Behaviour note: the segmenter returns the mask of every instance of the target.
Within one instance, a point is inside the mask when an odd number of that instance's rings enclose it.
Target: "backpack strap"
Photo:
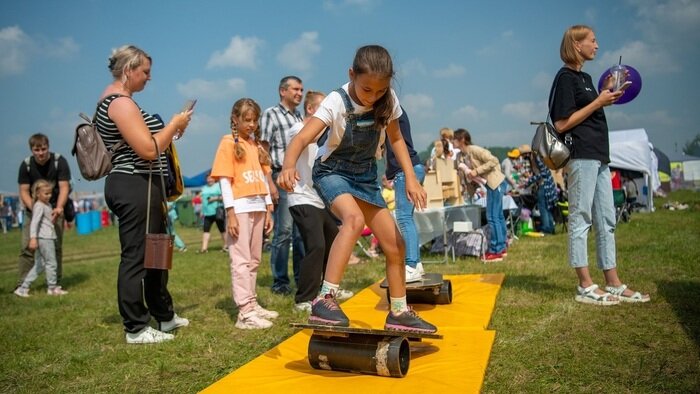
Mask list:
[[[28,156],[23,160],[25,164],[27,172],[29,173],[30,172],[30,168],[31,160],[32,156]],[[54,155],[54,159],[55,169],[58,170],[58,160],[60,159],[61,155],[58,153],[51,153]]]
[[[99,108],[106,100],[110,98],[113,100],[119,97],[128,97],[121,94],[110,94],[98,103],[93,117],[91,121],[89,119],[85,114],[81,113],[80,116],[84,119],[89,121],[96,126],[97,124],[97,112]],[[127,142],[122,138],[109,149],[109,152],[113,154],[115,152],[122,146]]]

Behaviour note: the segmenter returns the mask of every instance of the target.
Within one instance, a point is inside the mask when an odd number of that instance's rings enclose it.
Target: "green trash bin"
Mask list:
[[[197,225],[191,196],[184,196],[175,201],[178,217],[178,221],[184,226],[189,227],[193,227]]]

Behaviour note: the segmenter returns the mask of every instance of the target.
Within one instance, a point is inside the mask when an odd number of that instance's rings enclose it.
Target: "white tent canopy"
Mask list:
[[[653,149],[648,139],[646,131],[640,128],[627,130],[613,131],[609,132],[610,154],[610,167],[620,169],[640,172],[644,174],[643,185],[647,187],[647,195],[640,196],[649,211],[653,211],[653,192],[659,185],[655,186],[653,180],[655,176],[658,177],[657,172],[657,161],[653,153]]]

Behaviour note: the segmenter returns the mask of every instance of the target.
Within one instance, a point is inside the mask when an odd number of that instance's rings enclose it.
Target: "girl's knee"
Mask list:
[[[353,213],[343,217],[342,220],[342,225],[339,231],[351,233],[359,238],[360,235],[365,226],[364,218],[361,212],[357,213]]]

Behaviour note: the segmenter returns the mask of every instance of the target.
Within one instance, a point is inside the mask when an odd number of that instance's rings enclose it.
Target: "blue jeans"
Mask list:
[[[540,219],[541,223],[540,227],[540,231],[547,234],[554,234],[554,222],[553,215],[550,209],[548,208],[546,199],[544,186],[541,185],[537,192],[537,204],[540,214]]]
[[[404,240],[406,247],[405,264],[416,269],[417,263],[421,261],[419,240],[413,217],[414,209],[414,204],[409,201],[406,194],[406,181],[404,171],[399,171],[394,178],[395,202],[396,206],[395,213],[397,223]],[[413,168],[418,181],[422,184],[425,177],[425,167],[421,164],[416,164]]]
[[[274,229],[274,233],[272,241],[270,257],[271,268],[273,279],[272,289],[278,290],[289,286],[290,282],[288,274],[289,247],[291,241],[293,248],[293,272],[295,281],[298,285],[299,271],[299,264],[304,255],[303,241],[298,231],[294,225],[292,217],[289,210],[287,192],[278,187],[279,195],[279,199],[273,214]],[[275,171],[272,175],[275,182],[279,173]]]
[[[595,227],[595,238],[598,269],[606,270],[616,268],[616,255],[614,234],[616,221],[611,179],[609,167],[596,160],[575,159],[568,162],[568,191],[569,209],[568,224],[569,262],[570,266],[576,268],[588,266],[587,255],[587,236],[591,226]]]
[[[492,189],[486,185],[487,195],[486,215],[487,221],[490,227],[490,232],[491,234],[488,253],[500,253],[506,248],[507,232],[505,221],[503,214],[503,197],[505,193],[507,182],[504,180],[496,189]]]

